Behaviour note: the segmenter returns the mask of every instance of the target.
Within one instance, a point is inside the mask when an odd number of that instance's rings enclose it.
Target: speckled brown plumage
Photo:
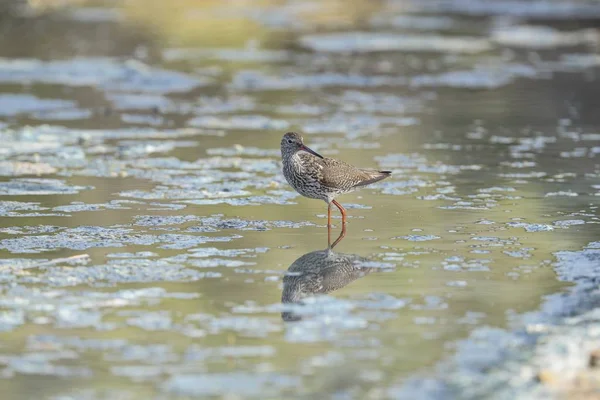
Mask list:
[[[302,137],[298,133],[288,132],[283,137],[281,143],[281,151],[283,163],[283,174],[290,185],[299,193],[305,197],[324,200],[329,206],[329,217],[330,215],[330,206],[332,202],[342,211],[343,222],[345,223],[345,209],[334,200],[337,196],[353,191],[386,178],[391,175],[391,171],[382,171],[358,168],[342,161],[331,158],[323,157],[304,145]]]
[[[304,179],[300,179],[314,184],[316,190],[312,191],[308,190],[303,190],[311,193],[303,194],[308,197],[321,199],[329,203],[331,197],[350,192],[359,188],[381,180],[389,176],[389,172],[364,169],[358,168],[339,160],[331,158],[319,158],[308,153],[298,153],[293,160],[302,170],[302,174],[308,176]],[[293,166],[287,175],[291,177],[295,172]],[[287,182],[295,179],[299,178],[294,177]]]

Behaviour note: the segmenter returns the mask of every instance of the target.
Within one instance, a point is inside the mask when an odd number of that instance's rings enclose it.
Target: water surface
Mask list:
[[[35,15],[4,14],[7,28],[0,45],[0,141],[0,282],[1,390],[11,398],[144,399],[236,395],[246,397],[313,397],[316,393],[353,398],[379,398],[411,376],[428,373],[478,326],[505,327],[511,316],[537,309],[545,296],[564,289],[552,269],[555,251],[578,250],[598,236],[599,123],[595,105],[598,33],[576,19],[598,9],[523,8],[514,20],[493,16],[500,11],[481,6],[473,17],[458,2],[444,13],[414,4],[407,13],[398,5],[357,1],[350,11],[333,3],[288,2],[226,7],[182,2],[182,9],[166,11],[153,2],[118,8],[82,8]],[[308,145],[322,153],[361,166],[393,170],[392,178],[340,199],[350,214],[347,236],[334,248],[338,262],[321,261],[326,268],[349,259],[363,271],[337,290],[306,297],[303,304],[281,304],[287,270],[304,255],[327,249],[326,204],[298,196],[285,182],[280,171],[278,146],[282,134],[290,129],[302,132]],[[292,322],[281,319],[288,311],[301,315]]]

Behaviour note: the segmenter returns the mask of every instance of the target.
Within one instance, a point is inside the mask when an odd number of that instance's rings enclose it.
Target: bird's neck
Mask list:
[[[299,155],[299,152],[296,152],[292,153],[287,153],[282,155],[283,159],[283,163],[288,165],[290,167],[297,167],[301,165],[301,159]]]

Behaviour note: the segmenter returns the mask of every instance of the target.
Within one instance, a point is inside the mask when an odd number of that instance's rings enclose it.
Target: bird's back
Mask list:
[[[358,168],[343,161],[331,158],[325,158],[320,160],[323,166],[322,173],[321,184],[327,187],[335,188],[344,191],[350,191],[357,188],[371,184],[384,179],[390,175],[391,171],[381,171],[370,169],[366,169]]]
[[[381,180],[389,176],[392,172],[358,168],[345,162],[331,158],[320,158],[305,152],[299,152],[288,160],[284,160],[284,175],[291,186],[304,196],[312,198],[322,199],[328,202],[337,195],[346,193]]]

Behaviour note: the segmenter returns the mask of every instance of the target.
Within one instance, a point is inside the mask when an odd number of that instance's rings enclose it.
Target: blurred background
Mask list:
[[[0,8],[0,391],[6,399],[302,398],[424,398],[424,388],[404,383],[418,375],[437,379],[437,366],[483,327],[508,329],[520,315],[540,309],[545,297],[568,289],[552,269],[557,251],[577,251],[598,238],[600,126],[598,73],[600,64],[600,1],[502,0],[190,1],[5,0]],[[279,145],[283,132],[297,130],[315,151],[361,166],[393,170],[392,178],[341,199],[351,217],[347,236],[334,250],[365,258],[374,271],[334,293],[307,302],[300,322],[281,321],[284,271],[300,256],[327,247],[326,204],[296,196],[280,174]],[[465,365],[477,367],[493,356],[475,347],[463,353]]]

